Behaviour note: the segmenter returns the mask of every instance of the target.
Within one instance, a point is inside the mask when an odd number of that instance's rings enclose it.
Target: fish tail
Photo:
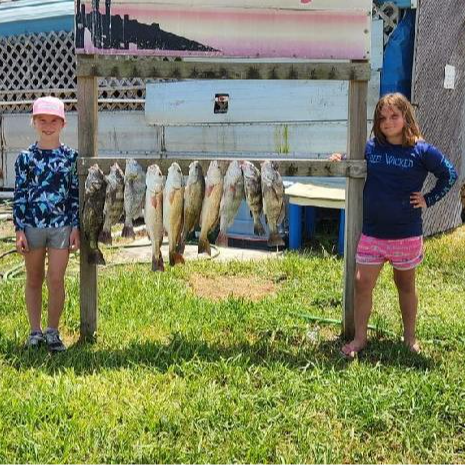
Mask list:
[[[263,226],[259,218],[254,219],[254,234],[258,236],[263,236],[266,234]]]
[[[227,236],[224,232],[220,231],[217,237],[216,241],[216,245],[224,247],[228,247],[228,238]]]
[[[104,244],[112,245],[112,240],[111,231],[105,230],[102,229],[102,230],[99,235],[98,240],[100,242]]]
[[[106,265],[106,263],[102,253],[98,248],[94,249],[90,249],[89,251],[88,258],[88,263],[92,265]]]
[[[157,260],[154,255],[153,257],[152,255],[152,271],[158,271],[163,272],[164,270],[164,264],[163,259],[161,253],[158,258]]]
[[[211,256],[211,249],[208,239],[200,238],[199,237],[198,248],[198,254],[205,253],[206,253]]]
[[[134,239],[135,237],[135,235],[134,230],[132,225],[130,226],[124,225],[121,235],[125,238],[130,238]]]
[[[277,233],[271,233],[267,242],[267,245],[270,247],[276,247],[283,246],[286,244],[285,243],[281,236]]]
[[[183,255],[178,252],[170,252],[169,255],[170,266],[174,266],[177,264],[184,264],[185,262]]]

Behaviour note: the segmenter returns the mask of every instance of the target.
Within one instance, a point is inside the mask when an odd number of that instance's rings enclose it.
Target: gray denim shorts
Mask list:
[[[70,240],[70,235],[72,228],[71,226],[63,226],[65,227],[53,228],[42,228],[26,227],[25,233],[28,243],[30,249],[48,248],[59,249],[65,249],[69,248]]]

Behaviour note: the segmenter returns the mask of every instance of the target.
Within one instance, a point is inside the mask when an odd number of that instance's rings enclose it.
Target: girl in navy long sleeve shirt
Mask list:
[[[352,359],[367,345],[367,327],[372,308],[372,294],[378,277],[385,262],[390,262],[394,270],[394,280],[397,288],[404,329],[403,342],[412,351],[418,353],[420,349],[415,334],[418,299],[415,286],[415,269],[423,260],[422,209],[432,206],[447,194],[457,179],[457,174],[453,166],[439,150],[423,140],[410,103],[401,93],[383,95],[375,109],[373,131],[374,138],[367,142],[365,153],[367,165],[367,175],[363,195],[363,219],[362,234],[357,247],[354,312],[355,326],[355,338],[341,348],[342,355]],[[438,179],[431,191],[423,195],[420,191],[429,172]],[[331,158],[336,161],[342,157],[335,153]]]

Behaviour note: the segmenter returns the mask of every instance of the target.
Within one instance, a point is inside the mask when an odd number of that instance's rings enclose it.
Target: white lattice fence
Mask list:
[[[62,98],[65,102],[68,110],[76,110],[76,59],[74,43],[74,32],[55,32],[47,34],[43,33],[0,38],[0,61],[1,65],[0,90],[0,111],[7,113],[30,112],[31,103],[35,98],[45,95],[52,95]],[[99,80],[99,108],[107,110],[143,110],[143,105],[141,99],[145,99],[145,81],[141,79],[116,79],[111,78]]]

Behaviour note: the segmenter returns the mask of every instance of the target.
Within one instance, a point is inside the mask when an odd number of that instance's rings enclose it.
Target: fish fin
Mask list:
[[[198,254],[205,253],[206,253],[211,256],[211,248],[209,243],[207,239],[199,238],[198,247]]]
[[[164,270],[164,264],[162,256],[161,257],[161,253],[158,259],[155,259],[155,257],[152,257],[152,271],[158,271],[163,272]]]
[[[135,237],[133,226],[126,226],[126,224],[123,228],[121,235],[122,237],[126,238],[130,238],[134,239]]]
[[[226,234],[220,231],[218,235],[215,244],[222,247],[228,247],[228,238]]]
[[[106,230],[102,230],[99,235],[98,240],[100,242],[104,244],[112,245],[112,239],[111,232]]]
[[[171,266],[174,266],[178,264],[184,264],[185,262],[184,258],[181,253],[175,252],[170,252],[169,255],[169,261]]]
[[[184,240],[183,240],[178,244],[177,248],[177,252],[181,254],[183,254],[185,249],[185,245],[186,245]]]
[[[262,224],[260,220],[259,219],[256,221],[254,221],[254,234],[258,236],[263,236],[266,234]]]
[[[208,186],[205,191],[205,197],[209,197],[211,194],[213,190],[214,186]]]
[[[284,246],[285,244],[284,240],[282,238],[278,233],[273,233],[275,234],[270,234],[267,244],[270,247],[275,247]]]
[[[151,196],[150,201],[152,205],[156,210],[157,207],[157,197],[155,196]]]
[[[172,204],[174,200],[175,191],[173,189],[170,193],[169,198],[169,203]]]
[[[98,249],[93,249],[89,250],[88,259],[88,264],[95,265],[106,265],[106,264],[105,260],[101,251],[97,248]]]

